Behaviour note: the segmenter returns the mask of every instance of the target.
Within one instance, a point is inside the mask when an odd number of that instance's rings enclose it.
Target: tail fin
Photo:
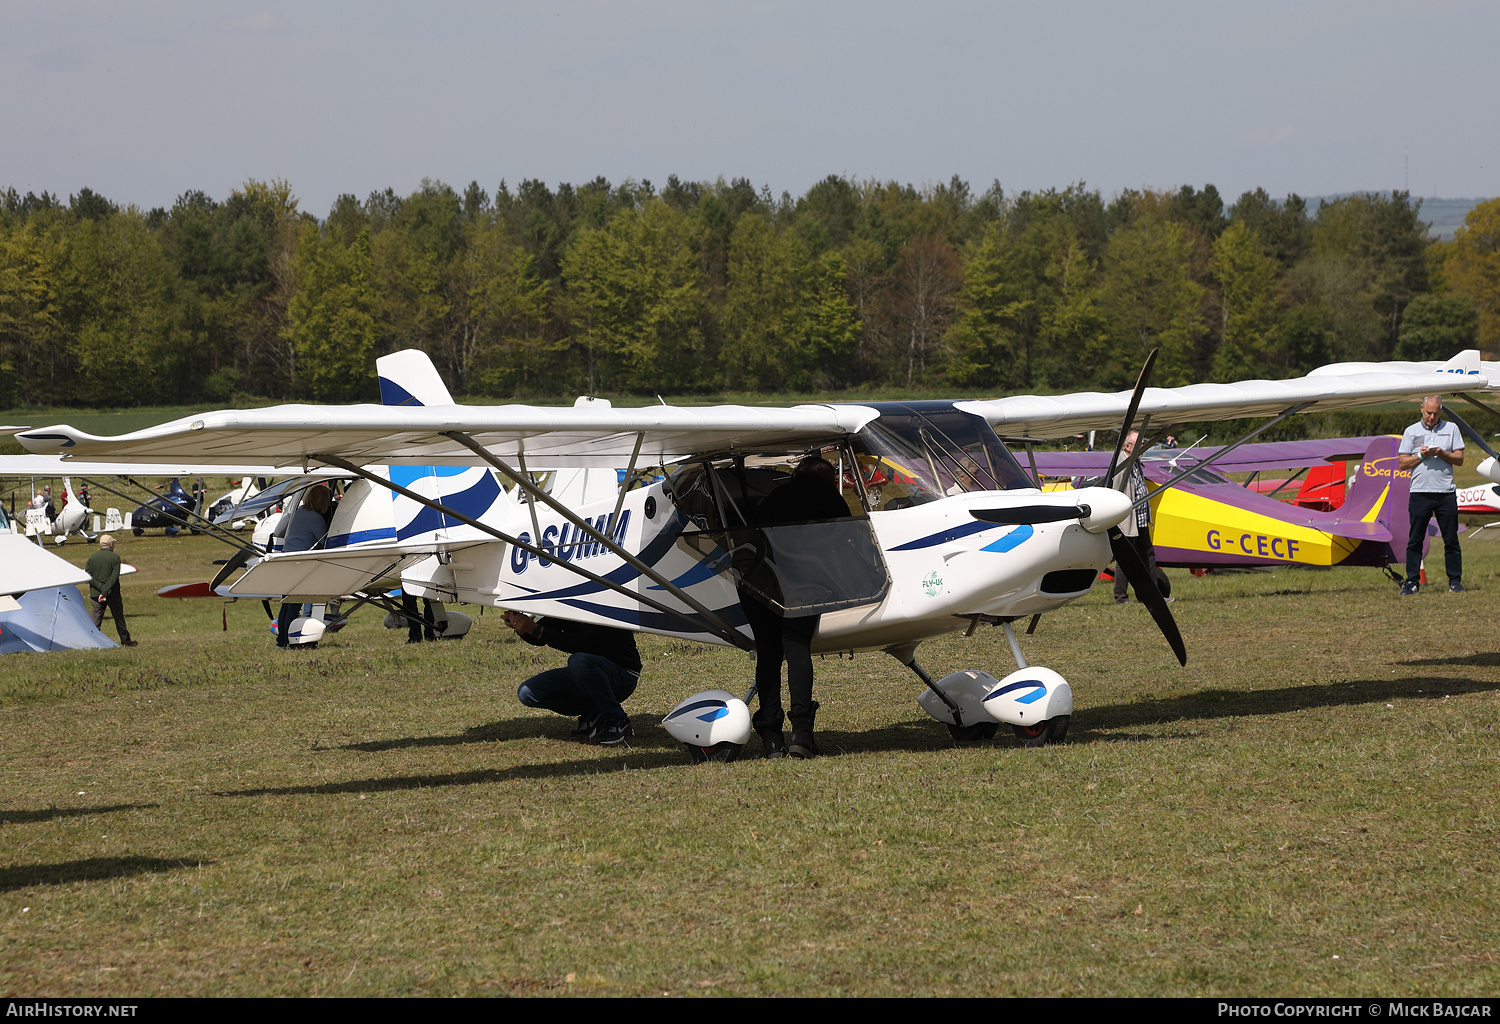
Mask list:
[[[1442,373],[1469,376],[1478,376],[1482,373],[1480,352],[1476,349],[1468,349],[1458,353],[1437,368],[1437,372]]]
[[[357,482],[349,488],[330,527],[326,547],[332,548],[363,544],[420,541],[440,532],[447,538],[486,535],[401,494],[378,492],[365,482]],[[489,525],[498,526],[514,506],[490,469],[455,466],[388,466],[374,469],[379,475]],[[382,404],[390,406],[432,406],[453,405],[452,397],[426,352],[408,349],[376,359]]]
[[[377,358],[377,368],[382,404],[393,406],[437,406],[454,404],[449,392],[427,354],[418,350],[408,349]]]
[[[1391,434],[1372,438],[1362,461],[1357,466],[1354,483],[1348,490],[1348,497],[1336,516],[1336,522],[1348,524],[1375,522],[1386,528],[1391,536],[1391,545],[1399,560],[1404,557],[1404,547],[1408,529],[1408,503],[1411,472],[1400,470],[1398,456],[1400,438]]]

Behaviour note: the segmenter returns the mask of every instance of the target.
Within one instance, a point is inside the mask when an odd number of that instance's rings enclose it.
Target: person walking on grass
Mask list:
[[[119,583],[122,564],[121,558],[115,551],[115,537],[105,533],[99,539],[99,550],[91,554],[84,567],[90,577],[91,615],[94,626],[101,629],[106,606],[111,613],[121,646],[136,647],[138,643],[131,638],[124,615]]]

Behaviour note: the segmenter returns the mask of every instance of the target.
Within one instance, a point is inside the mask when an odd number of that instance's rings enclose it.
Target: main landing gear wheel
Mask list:
[[[986,740],[993,739],[997,733],[999,726],[998,722],[982,722],[963,726],[947,725],[953,739],[962,742]]]
[[[1013,725],[1013,731],[1019,743],[1025,747],[1038,748],[1050,743],[1060,743],[1066,738],[1070,716],[1059,716],[1033,725]]]
[[[724,763],[730,762],[736,759],[743,745],[724,741],[709,747],[704,747],[693,744],[684,744],[695,764],[711,762]]]
[[[140,528],[133,528],[132,532],[134,536],[139,537],[144,534],[144,529]]]

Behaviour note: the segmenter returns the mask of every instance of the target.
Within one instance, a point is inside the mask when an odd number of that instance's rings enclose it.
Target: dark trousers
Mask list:
[[[820,622],[820,615],[782,618],[742,591],[741,603],[755,639],[756,649],[755,679],[760,710],[769,716],[782,714],[781,683],[781,667],[784,661],[787,666],[787,687],[790,700],[788,712],[793,724],[813,713],[813,672],[810,645]]]
[[[291,626],[294,620],[302,615],[303,601],[283,601],[280,607],[276,640],[276,646],[284,648],[289,646]]]
[[[91,614],[93,622],[96,628],[101,628],[106,607],[110,612],[121,643],[126,644],[130,639],[130,635],[126,625],[121,595],[119,587],[115,586],[108,594],[105,601],[91,600]]]
[[[525,681],[518,689],[518,699],[528,707],[543,708],[568,716],[602,715],[607,721],[627,717],[621,703],[636,690],[638,674],[619,665],[604,656],[582,653],[574,653],[569,656],[567,666],[548,670]]]
[[[1129,542],[1145,565],[1148,573],[1155,582],[1158,590],[1163,597],[1169,597],[1171,590],[1170,581],[1164,572],[1157,567],[1153,545],[1147,527],[1141,527],[1137,536],[1124,538]],[[1128,596],[1129,583],[1123,568],[1117,564],[1114,579],[1114,597],[1116,601],[1125,600]],[[1140,599],[1139,591],[1136,598]]]
[[[417,598],[404,593],[401,600],[402,608],[408,624],[408,642],[419,642],[424,639],[430,641],[435,640],[434,621],[431,600],[422,598],[422,613],[418,615]]]
[[[1455,491],[1442,492],[1412,492],[1409,497],[1409,532],[1406,554],[1407,582],[1416,583],[1420,577],[1422,546],[1430,520],[1435,516],[1444,542],[1446,571],[1450,584],[1460,582],[1462,575],[1462,558],[1458,535],[1458,511]]]

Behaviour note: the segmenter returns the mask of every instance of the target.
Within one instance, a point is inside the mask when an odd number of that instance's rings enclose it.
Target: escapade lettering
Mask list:
[[[1214,551],[1238,549],[1245,554],[1291,560],[1295,558],[1299,542],[1293,539],[1250,533],[1244,533],[1236,537],[1232,535],[1223,535],[1217,530],[1208,530],[1206,537],[1207,546]]]
[[[1395,455],[1371,461],[1364,461],[1361,465],[1361,473],[1366,476],[1407,478],[1411,475],[1410,471],[1401,470],[1394,465],[1398,459]],[[1386,467],[1381,464],[1392,464]]]
[[[514,573],[522,574],[533,560],[544,568],[549,567],[554,560],[568,562],[594,557],[607,551],[604,546],[587,535],[582,529],[571,524],[550,525],[542,530],[542,539],[538,547],[552,555],[550,559],[513,546],[511,553],[511,568]],[[627,532],[631,511],[625,509],[613,531],[609,529],[612,514],[603,514],[595,520],[585,520],[596,532],[609,536],[616,545],[622,545]],[[529,532],[521,532],[517,539],[526,544],[534,543]]]

